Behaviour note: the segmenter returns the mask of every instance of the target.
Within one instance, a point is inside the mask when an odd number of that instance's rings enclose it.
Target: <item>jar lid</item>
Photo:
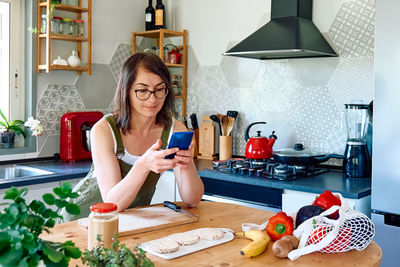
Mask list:
[[[67,21],[72,22],[72,19],[66,18],[64,18],[63,21]]]
[[[58,17],[56,16],[54,17],[53,18],[53,19],[60,20],[62,20],[62,17]]]
[[[104,213],[111,212],[117,210],[117,205],[113,203],[98,203],[90,206],[90,210],[94,212],[100,213]]]
[[[74,20],[75,23],[84,23],[84,21],[82,20]]]

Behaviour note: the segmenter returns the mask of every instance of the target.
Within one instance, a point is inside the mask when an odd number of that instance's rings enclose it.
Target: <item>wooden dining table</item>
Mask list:
[[[240,250],[252,241],[244,238],[234,238],[233,240],[216,246],[207,248],[175,259],[167,260],[149,253],[145,254],[154,262],[155,266],[181,266],[190,267],[194,266],[205,267],[254,266],[288,266],[299,267],[297,266],[310,267],[318,266],[331,267],[337,266],[344,267],[349,266],[376,267],[380,265],[382,254],[380,247],[375,242],[371,242],[365,250],[359,251],[354,250],[343,253],[337,253],[331,254],[316,252],[300,257],[294,261],[278,258],[273,255],[272,248],[272,242],[269,243],[267,249],[260,255],[252,258],[248,258],[240,255]],[[141,243],[159,238],[164,237],[173,233],[177,233],[204,227],[220,227],[232,229],[234,231],[241,231],[242,223],[250,223],[261,224],[274,215],[274,213],[258,209],[233,204],[205,201],[201,201],[196,208],[187,208],[184,204],[180,203],[184,209],[199,216],[199,221],[192,223],[146,232],[131,235],[120,238],[121,243],[125,243],[130,249]],[[51,233],[42,236],[44,239],[61,242],[72,240],[83,251],[87,248],[88,234],[87,229],[78,225],[77,221],[73,221],[56,225],[51,231]],[[69,266],[84,266],[80,259],[76,260],[72,259]]]

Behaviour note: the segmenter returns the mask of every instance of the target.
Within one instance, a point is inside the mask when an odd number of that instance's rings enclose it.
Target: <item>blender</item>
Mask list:
[[[343,172],[346,177],[354,178],[363,177],[370,177],[371,173],[371,163],[370,156],[368,152],[367,141],[367,128],[369,120],[369,106],[364,104],[345,104],[345,118],[347,134],[347,139],[343,165]]]

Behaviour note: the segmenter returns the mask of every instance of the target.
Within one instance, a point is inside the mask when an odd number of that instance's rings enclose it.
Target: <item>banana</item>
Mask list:
[[[240,254],[246,257],[254,257],[262,253],[266,248],[270,240],[270,238],[265,231],[255,230],[249,230],[244,233],[244,236],[254,241],[241,249]],[[237,235],[241,236],[241,233],[237,233]]]

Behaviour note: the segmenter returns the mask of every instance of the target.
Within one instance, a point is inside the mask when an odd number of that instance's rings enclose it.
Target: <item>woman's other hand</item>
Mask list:
[[[176,167],[178,161],[174,159],[165,159],[165,156],[175,153],[180,149],[178,148],[173,148],[162,150],[160,150],[163,142],[159,139],[155,142],[143,155],[138,161],[138,163],[148,170],[150,170],[156,173],[161,173],[169,169],[172,169]]]
[[[177,162],[176,166],[179,168],[187,168],[188,164],[192,161],[193,157],[193,150],[195,145],[195,141],[193,139],[192,141],[188,149],[189,150],[178,150],[174,158]]]

